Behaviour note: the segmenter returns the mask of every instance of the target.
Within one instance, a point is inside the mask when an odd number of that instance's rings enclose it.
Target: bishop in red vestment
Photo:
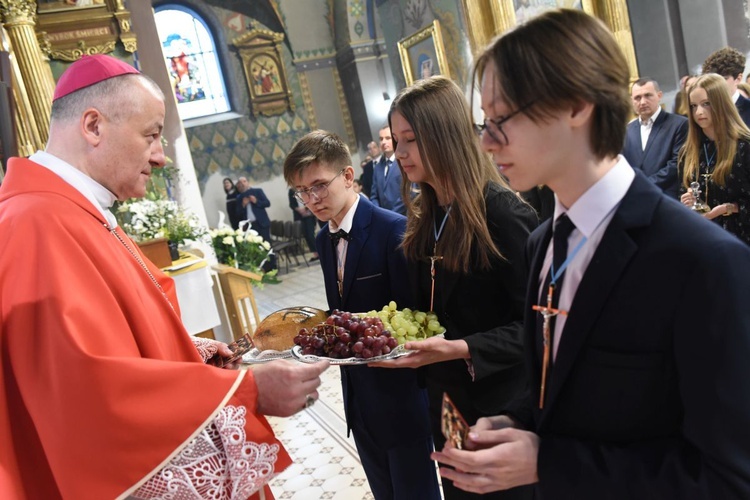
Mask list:
[[[123,63],[104,56],[73,64],[57,85],[48,148],[29,159],[11,159],[0,193],[0,441],[0,498],[197,498],[272,498],[267,482],[291,463],[260,411],[283,416],[302,408],[302,402],[316,396],[321,366],[308,373],[287,362],[256,370],[226,370],[207,365],[182,325],[173,282],[150,263],[117,225],[105,205],[117,199],[142,196],[151,168],[164,165],[160,137],[164,113],[163,97],[153,84]],[[278,380],[293,393],[268,394],[268,379]],[[94,85],[127,85],[127,93],[107,87],[97,95]],[[296,401],[294,411],[282,406],[286,400]],[[217,348],[210,345],[203,347],[204,358]],[[84,97],[73,95],[91,87]]]

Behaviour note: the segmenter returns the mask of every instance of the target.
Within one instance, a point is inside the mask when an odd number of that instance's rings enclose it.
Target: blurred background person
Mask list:
[[[746,60],[746,56],[736,49],[731,47],[725,47],[712,53],[704,62],[702,68],[702,74],[715,73],[723,77],[732,101],[735,105],[743,122],[750,127],[750,100],[742,96],[739,92],[737,86],[742,81]]]
[[[295,195],[295,190],[290,188],[288,191],[289,205],[293,213],[293,221],[301,221],[303,236],[312,254],[311,261],[317,261],[319,258],[316,248],[315,241],[315,228],[317,220],[314,215]]]
[[[689,122],[688,138],[680,155],[680,168],[682,183],[682,203],[691,208],[696,201],[695,194],[690,187],[691,183],[698,182],[700,186],[699,198],[711,208],[704,216],[720,225],[746,243],[750,244],[750,131],[741,119],[732,101],[723,78],[715,73],[698,77],[690,92],[689,100],[692,113]]]
[[[688,126],[686,117],[664,111],[660,105],[662,93],[657,82],[651,78],[645,77],[636,81],[631,88],[631,102],[637,117],[627,125],[625,143],[621,153],[632,167],[641,171],[670,198],[676,199],[678,195],[678,185],[677,164],[679,151],[686,139]]]
[[[380,147],[377,142],[372,141],[367,145],[368,155],[366,156],[367,161],[362,164],[363,173],[360,177],[360,181],[362,188],[362,192],[369,198],[371,193],[373,178],[373,169],[375,164],[379,163],[381,155]]]
[[[240,220],[240,217],[238,212],[237,195],[238,193],[234,183],[229,177],[223,179],[223,186],[226,197],[226,210],[230,225],[234,229],[238,229]]]

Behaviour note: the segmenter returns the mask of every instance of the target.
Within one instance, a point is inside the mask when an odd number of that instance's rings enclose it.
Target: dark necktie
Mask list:
[[[387,177],[388,174],[392,165],[392,161],[390,160],[386,160],[385,168],[384,173],[384,177],[388,178]]]
[[[344,230],[339,230],[339,231],[332,233],[329,232],[329,237],[333,243],[333,246],[336,247],[341,239],[348,241],[350,240],[350,236],[349,233]]]
[[[553,270],[557,273],[562,266],[567,257],[568,247],[568,239],[575,226],[566,214],[561,214],[554,223],[553,242],[553,262],[547,275],[543,286],[541,290],[539,304],[546,305],[548,289],[550,284]],[[558,303],[563,279],[565,274],[563,271],[557,278],[553,295],[552,307],[556,308]],[[537,318],[537,329],[540,340],[542,333],[542,319],[540,314]],[[550,325],[551,332],[554,336],[554,325],[555,317],[552,317]]]

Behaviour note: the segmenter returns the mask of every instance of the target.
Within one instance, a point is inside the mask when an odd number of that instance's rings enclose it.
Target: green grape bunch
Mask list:
[[[363,314],[364,317],[375,317],[381,320],[385,329],[390,330],[400,346],[409,341],[415,341],[422,340],[437,335],[443,334],[446,330],[439,322],[437,315],[432,312],[427,313],[406,308],[399,311],[396,302],[392,301],[379,311],[372,310]]]

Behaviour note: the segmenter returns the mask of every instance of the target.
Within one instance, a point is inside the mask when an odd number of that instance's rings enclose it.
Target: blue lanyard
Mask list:
[[[442,233],[448,217],[450,213],[452,208],[452,203],[447,210],[444,216],[439,230],[438,230],[434,218],[433,221],[433,227],[435,239],[435,245],[436,245]]]
[[[584,237],[574,249],[567,257],[561,266],[559,270],[555,271],[554,266],[554,260],[551,264],[550,268],[551,276],[550,285],[554,286],[559,278],[564,272],[570,263],[574,258],[578,252],[587,241],[587,237]]]
[[[708,156],[706,144],[704,142],[703,147],[704,153],[706,160],[707,164],[706,165],[707,169],[711,167],[711,163],[714,159],[716,155],[716,151],[714,151],[713,155],[709,158]]]

